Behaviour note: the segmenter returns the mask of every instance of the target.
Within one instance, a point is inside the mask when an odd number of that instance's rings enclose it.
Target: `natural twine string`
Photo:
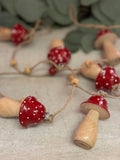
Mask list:
[[[57,71],[61,72],[60,71],[68,70],[73,73],[74,73],[74,71],[71,67],[66,65],[63,67],[60,66],[53,62],[54,61],[48,60],[42,60],[44,61],[40,61],[31,67],[30,66],[31,71],[36,68],[36,67],[42,63],[46,63],[51,64],[57,69]]]
[[[120,25],[114,25],[108,26],[102,24],[100,25],[95,24],[97,25],[91,24],[85,24],[79,23],[77,16],[78,18],[78,16],[76,8],[72,5],[69,7],[69,15],[71,19],[74,24],[80,27],[86,28],[101,29],[111,29],[120,28]]]
[[[24,41],[22,42],[18,45],[17,46],[13,52],[12,57],[12,59],[15,59],[16,54],[20,47],[31,42],[33,39],[35,32],[39,27],[39,26],[42,21],[43,20],[38,19],[35,24],[35,26],[31,29],[30,30],[28,34],[24,37]]]
[[[52,122],[54,118],[54,117],[64,110],[67,106],[68,104],[71,100],[74,94],[74,93],[76,86],[77,85],[72,85],[72,90],[70,95],[63,107],[61,108],[53,114],[51,116],[50,114],[49,121]]]
[[[115,85],[114,85],[112,89],[112,93],[117,96],[120,96],[120,93],[118,91],[120,87],[120,83]]]
[[[116,96],[120,96],[120,95],[113,96],[108,94],[108,93],[102,90],[101,90],[97,92],[92,92],[85,89],[80,86],[78,86],[76,87],[87,93],[88,94],[93,95],[97,95],[110,98],[116,99],[120,99],[120,97],[116,97]]]

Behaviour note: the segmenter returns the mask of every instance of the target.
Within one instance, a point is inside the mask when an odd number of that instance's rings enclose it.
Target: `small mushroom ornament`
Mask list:
[[[111,91],[115,85],[119,85],[120,81],[120,79],[118,75],[117,75],[115,70],[114,67],[110,66],[106,67],[102,69],[103,68],[99,67],[101,66],[89,60],[88,60],[84,62],[81,67],[81,70],[80,70],[83,75],[88,78],[95,80],[95,84],[97,89],[100,90],[106,90]]]
[[[14,44],[18,45],[19,43],[23,42],[25,37],[28,33],[28,30],[25,28],[20,24],[15,24],[12,29],[1,27],[0,28],[0,41],[10,41],[11,40]]]
[[[98,119],[104,120],[109,118],[110,116],[110,114],[107,108],[107,102],[103,97],[97,95],[90,97],[88,100],[82,103],[81,102],[80,108],[81,106],[81,111],[86,114],[87,112],[87,115],[83,121],[81,122],[79,126],[76,130],[74,134],[74,143],[79,146],[86,149],[91,149],[95,144],[97,137],[98,123]]]
[[[63,41],[60,40],[60,39],[56,39],[52,41],[50,46],[50,50],[48,54],[48,59],[52,61],[56,64],[62,67],[63,67],[68,63],[71,58],[71,53],[64,45]],[[55,66],[52,65],[49,70],[50,75],[54,75],[56,74],[56,70]]]
[[[102,49],[104,54],[104,56],[108,61],[108,63],[113,65],[118,63],[120,60],[120,53],[116,47],[115,48],[114,43],[118,40],[118,36],[114,33],[106,29],[107,30],[100,30],[97,35],[96,38],[95,42],[94,43],[94,47],[97,49]]]

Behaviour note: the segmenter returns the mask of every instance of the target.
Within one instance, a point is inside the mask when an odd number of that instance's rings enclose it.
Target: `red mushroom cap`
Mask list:
[[[13,43],[15,43],[17,45],[24,41],[25,36],[28,34],[28,30],[25,28],[20,24],[15,24],[12,29],[11,38]]]
[[[104,30],[101,30],[97,33],[96,38],[97,39],[101,36],[107,33],[111,33],[112,32],[107,29]]]
[[[68,63],[71,57],[71,53],[70,52],[67,48],[63,47],[54,47],[56,48],[52,48],[49,53],[48,55],[48,59],[52,61],[57,64],[57,65],[62,64],[64,65]]]
[[[36,98],[32,96],[29,96],[25,98],[20,107],[19,114],[19,121],[21,125],[25,127],[30,127],[28,126],[34,125],[40,123],[43,119],[44,121],[46,110],[43,104],[42,106],[42,103],[38,102]]]
[[[88,100],[84,102],[80,105],[81,107],[81,111],[84,113],[88,113],[90,109],[91,111],[91,109],[94,110],[95,110],[99,112],[99,119],[106,119],[110,117],[110,113],[109,113],[107,105],[107,101],[102,97],[98,95],[94,95],[96,96],[91,96]]]
[[[107,90],[111,90],[112,88],[115,84],[119,84],[120,83],[120,79],[116,73],[115,69],[113,67],[109,66],[109,67],[104,68],[98,75],[96,79],[96,87],[99,91],[100,89]]]
[[[106,29],[104,30],[100,30],[97,35],[94,43],[94,47],[97,49],[98,49],[102,48],[105,41],[109,41],[113,43],[116,42],[117,38],[118,40],[118,36],[114,33]]]

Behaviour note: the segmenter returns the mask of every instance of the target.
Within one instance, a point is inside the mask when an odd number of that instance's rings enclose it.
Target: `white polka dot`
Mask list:
[[[37,109],[39,107],[36,106],[35,108]]]
[[[26,118],[29,119],[29,117]]]
[[[98,85],[98,82],[96,82],[96,85]]]
[[[59,62],[57,61],[59,60],[55,60],[55,63]]]
[[[30,108],[27,109],[30,110]]]
[[[37,114],[33,113],[33,117],[34,116]]]
[[[20,122],[23,124],[23,121]]]
[[[24,102],[25,103],[26,103],[25,99]]]
[[[113,73],[115,71],[111,70],[110,69],[110,73]]]
[[[40,112],[43,113],[43,111]]]
[[[96,100],[101,100],[99,98]]]
[[[117,82],[117,79],[115,79],[115,82]]]
[[[13,34],[16,34],[17,32],[14,28],[12,31]]]
[[[34,101],[31,102],[34,103]]]
[[[105,79],[105,76],[103,76],[103,79]]]
[[[55,53],[58,53],[58,50],[55,50]]]
[[[106,83],[106,86],[110,85],[108,84],[110,83]]]
[[[40,120],[40,118],[37,119]]]
[[[20,116],[22,113],[23,112],[20,112]]]

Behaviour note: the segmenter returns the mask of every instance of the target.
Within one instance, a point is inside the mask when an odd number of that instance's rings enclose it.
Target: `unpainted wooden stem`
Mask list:
[[[74,134],[73,140],[74,138],[74,143],[80,147],[84,148],[85,149],[91,149],[95,144],[97,138],[98,126],[99,113],[98,112],[94,110],[90,110],[85,118],[80,124],[78,128],[76,130]]]
[[[95,80],[96,80],[96,79],[98,75],[102,70],[102,68],[97,64],[89,60],[87,60],[81,65],[80,72],[81,73],[83,73],[81,74],[88,78]]]
[[[113,65],[119,62],[120,62],[120,53],[116,47],[115,47],[111,41],[106,41],[103,43],[103,47],[104,57],[108,60],[109,64]]]
[[[19,113],[20,105],[21,104],[17,101],[7,97],[2,97],[0,100],[0,116],[3,117],[9,118],[10,117],[18,117]]]

